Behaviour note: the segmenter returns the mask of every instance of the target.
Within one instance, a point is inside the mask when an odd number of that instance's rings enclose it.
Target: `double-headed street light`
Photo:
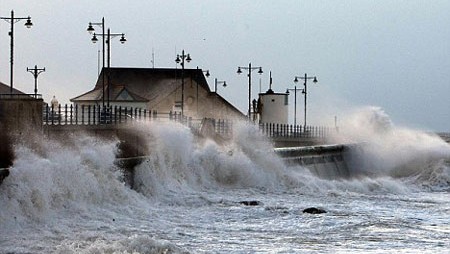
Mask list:
[[[105,34],[105,20],[103,16],[101,22],[89,22],[87,30],[88,33],[89,31],[89,34],[93,34],[95,32],[94,25],[99,26],[102,28],[102,34]],[[102,71],[105,67],[105,37],[102,36]],[[106,106],[105,105],[105,83],[104,72],[103,70],[102,83],[102,107]],[[97,41],[93,41],[94,43]]]
[[[95,32],[94,25],[100,26],[102,29],[102,34],[105,34],[105,22],[104,17],[103,17],[101,22],[89,22],[89,24],[87,30],[90,34],[93,34]],[[105,66],[105,37],[103,37],[102,50],[102,59],[103,69]]]
[[[206,74],[204,74],[206,77],[207,79],[210,75],[209,70],[203,70],[201,71]],[[197,68],[198,70],[198,65]]]
[[[198,101],[199,95],[199,82],[196,82],[196,110],[197,114],[199,110],[199,105]],[[210,74],[209,70],[202,70],[202,74],[203,72],[205,77],[206,75],[206,78],[209,78]],[[198,67],[197,65],[197,69],[199,69]]]
[[[294,86],[294,89],[288,89],[287,88],[286,93],[289,94],[289,91],[294,91],[294,126],[298,125],[297,124],[297,120],[296,122],[297,118],[297,90],[302,91],[303,94],[304,92],[304,90],[302,89],[297,89],[297,86]]]
[[[121,44],[124,44],[126,41],[124,33],[112,33],[110,32],[110,28],[108,28],[107,33],[97,34],[99,33],[94,33],[92,39],[90,40],[94,43],[96,43],[98,40],[97,36],[101,36],[104,40],[106,36],[106,38],[105,42],[107,46],[107,65],[108,69],[110,67],[111,59],[111,49],[110,40],[115,37],[120,36],[121,36],[120,40],[119,40]]]
[[[11,24],[10,30],[8,34],[9,34],[10,38],[10,94],[14,93],[13,92],[13,72],[14,52],[14,24],[22,20],[26,20],[25,26],[30,29],[33,25],[31,21],[31,17],[30,16],[26,17],[14,17],[14,12],[12,9],[11,13],[11,17],[0,17],[0,19],[4,20],[9,23]]]
[[[95,44],[98,40],[97,36],[101,36],[104,39],[107,46],[107,68],[108,72],[107,97],[107,107],[111,106],[110,105],[110,87],[109,80],[111,60],[111,44],[110,42],[112,38],[119,36],[121,36],[120,40],[119,40],[121,44],[124,44],[126,41],[124,34],[125,33],[112,33],[111,34],[110,29],[109,27],[106,34],[104,33],[100,34],[94,33],[92,38],[91,41]],[[103,87],[103,99],[104,97],[105,91],[104,84]],[[104,103],[104,98],[103,100],[103,105]]]
[[[304,80],[304,89],[303,87],[302,92],[304,95],[304,126],[306,129],[307,123],[307,80],[308,80],[312,79],[314,83],[316,83],[318,82],[316,77],[308,77],[306,73],[305,74],[304,76],[295,76],[294,82],[297,83],[298,83],[299,80],[298,79]]]
[[[242,71],[241,69],[248,70],[248,81],[249,85],[248,94],[248,115],[249,121],[251,118],[251,72],[254,70],[258,69],[258,74],[263,74],[262,67],[253,67],[252,68],[251,63],[249,63],[248,67],[244,67],[238,66],[238,68],[237,73],[241,75]]]
[[[43,68],[38,68],[36,64],[34,68],[28,68],[27,66],[27,72],[28,72],[32,73],[35,81],[34,93],[36,100],[37,98],[37,91],[38,91],[37,87],[37,83],[38,75],[43,72],[45,72],[45,67]]]
[[[216,77],[215,79],[215,88],[214,92],[217,93],[217,88],[218,84],[222,84],[224,88],[225,87],[227,86],[226,81],[219,81]]]
[[[181,108],[181,115],[184,116],[184,75],[185,61],[189,63],[192,60],[189,53],[186,55],[184,50],[182,50],[182,54],[181,55],[177,55],[177,57],[175,60],[176,63],[181,65],[182,69],[181,76],[182,81],[182,85],[181,89],[182,89]]]

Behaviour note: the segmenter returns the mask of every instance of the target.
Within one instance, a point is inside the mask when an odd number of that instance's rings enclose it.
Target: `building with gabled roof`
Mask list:
[[[1,82],[0,83],[0,94],[5,95],[11,94],[11,88],[10,86],[5,84]],[[21,91],[14,88],[12,88],[12,94],[19,95],[26,95],[25,93]]]
[[[93,90],[71,99],[74,104],[79,106],[84,105],[105,105],[116,106],[138,108],[161,112],[181,112],[182,90],[182,69],[160,68],[115,68],[103,69]],[[244,114],[215,92],[211,92],[205,77],[201,69],[184,69],[184,115],[189,117],[198,118],[214,118],[218,119],[245,118]]]

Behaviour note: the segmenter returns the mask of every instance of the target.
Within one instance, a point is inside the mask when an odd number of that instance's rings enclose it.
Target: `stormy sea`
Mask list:
[[[355,112],[332,139],[336,143],[362,144],[357,154],[361,162],[355,164],[346,177],[317,175],[311,170],[300,165],[287,166],[275,153],[270,140],[260,134],[255,127],[244,123],[234,125],[232,141],[218,144],[213,140],[198,140],[190,129],[180,124],[155,122],[136,124],[131,127],[146,133],[145,139],[150,149],[149,154],[135,169],[133,189],[125,183],[123,172],[115,163],[119,141],[111,140],[106,141],[90,135],[67,136],[72,142],[44,139],[40,140],[39,149],[27,142],[19,142],[14,148],[16,156],[9,175],[0,186],[0,253],[363,253],[448,253],[450,249],[450,146],[445,134],[439,135],[394,125],[381,109],[371,108]],[[319,214],[303,213],[303,209],[314,207],[326,212]]]

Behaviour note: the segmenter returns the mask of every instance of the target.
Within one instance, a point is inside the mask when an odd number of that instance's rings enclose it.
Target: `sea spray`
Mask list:
[[[423,192],[423,183],[435,187],[434,177],[442,178],[446,168],[430,167],[429,176],[392,176],[389,170],[370,175],[363,175],[346,179],[321,179],[302,166],[286,167],[273,151],[270,142],[253,126],[244,124],[235,126],[233,140],[218,144],[212,139],[199,139],[187,127],[174,123],[142,123],[133,127],[144,131],[143,139],[149,144],[149,158],[136,168],[136,177],[140,184],[134,191],[124,184],[121,171],[113,163],[119,148],[117,141],[106,141],[80,134],[72,143],[42,140],[41,152],[22,144],[15,147],[17,156],[10,175],[0,187],[0,250],[9,253],[97,253],[101,252],[134,253],[155,253],[212,252],[233,253],[267,251],[296,253],[306,249],[325,252],[331,249],[344,252],[357,245],[359,249],[397,248],[401,250],[422,250],[431,249],[437,252],[448,249],[448,203],[436,193],[411,192],[416,187]],[[309,206],[322,207],[327,211],[326,216],[307,216],[300,212]],[[242,200],[257,200],[260,205],[253,207],[240,205]]]
[[[2,205],[0,212],[1,221],[9,221],[13,218],[18,219],[44,220],[51,219],[59,210],[89,210],[89,206],[96,205],[122,203],[130,198],[121,178],[122,174],[113,164],[116,150],[116,142],[101,141],[88,136],[80,136],[78,141],[67,146],[55,141],[47,141],[43,147],[47,150],[36,153],[32,148],[21,146],[16,146],[16,153],[17,157],[11,170],[11,174],[1,186],[0,201]]]
[[[238,123],[234,132],[239,134],[231,141],[220,145],[211,139],[199,140],[194,143],[193,134],[184,126],[171,123],[164,124],[158,123],[149,123],[148,130],[153,138],[149,138],[149,158],[135,169],[135,186],[137,190],[149,196],[160,195],[165,193],[194,190],[198,191],[210,188],[275,188],[280,185],[279,173],[284,167],[282,161],[275,155],[271,146],[258,132],[256,128],[242,127]],[[251,135],[249,138],[241,135]]]
[[[329,180],[319,178],[303,166],[286,167],[283,162],[274,152],[273,147],[269,140],[258,131],[256,127],[245,123],[235,124],[232,139],[226,144],[218,144],[210,139],[196,141],[189,129],[181,125],[171,124],[150,123],[145,127],[150,134],[149,145],[150,149],[148,158],[135,168],[135,190],[147,196],[170,202],[186,202],[180,194],[194,193],[224,189],[256,189],[276,191],[296,190],[299,194],[312,194],[330,191],[351,191],[367,193],[374,192],[397,192],[402,193],[406,191],[406,187],[398,184],[387,175],[381,175],[376,178],[335,179]]]
[[[448,164],[446,164],[446,160],[450,160],[450,145],[435,134],[407,128],[395,126],[387,114],[380,107],[365,107],[352,113],[344,123],[335,141],[338,142],[359,143],[359,147],[354,150],[356,161],[352,166],[355,175],[365,175],[373,177],[381,177],[388,176],[398,178],[405,178],[412,177],[418,179],[423,179],[436,174],[442,177],[440,184],[447,182],[449,184]]]

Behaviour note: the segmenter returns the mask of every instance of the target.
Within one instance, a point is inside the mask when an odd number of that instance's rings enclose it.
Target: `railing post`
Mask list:
[[[88,105],[88,121],[87,122],[89,126],[91,122],[90,123],[91,119],[91,105]]]
[[[93,107],[93,124],[96,125],[97,124],[96,120],[97,112],[97,105],[94,104]]]
[[[81,124],[84,125],[84,109],[85,105],[81,105]]]
[[[73,120],[73,106],[71,103],[70,108],[70,123],[72,126]]]
[[[51,105],[51,124],[54,125],[54,105]]]
[[[64,124],[67,125],[67,111],[68,107],[66,103],[64,109],[65,109],[64,112]]]
[[[48,103],[45,108],[45,121],[48,126],[48,121],[49,123],[48,119],[49,111],[50,109]]]
[[[118,123],[117,122],[117,107],[115,104],[113,112],[111,112],[111,117],[113,121],[114,119],[114,124]]]
[[[79,109],[78,105],[78,103],[75,107],[75,120],[77,126],[78,124],[78,107]]]
[[[59,126],[61,123],[61,104],[58,104],[57,119]]]
[[[96,112],[95,112],[97,116],[98,124],[101,124],[102,122],[102,117],[101,113],[103,109],[102,109],[101,105],[98,105],[98,108]]]

